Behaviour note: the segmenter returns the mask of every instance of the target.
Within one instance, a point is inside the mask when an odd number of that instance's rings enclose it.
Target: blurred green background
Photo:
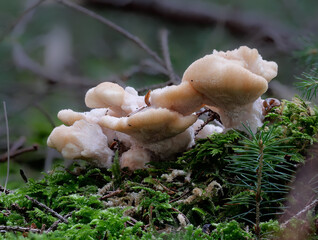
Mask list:
[[[0,1],[0,99],[6,102],[8,112],[11,146],[21,137],[26,137],[22,149],[38,143],[39,149],[34,152],[25,153],[11,159],[11,171],[9,181],[9,187],[13,188],[22,183],[22,179],[17,172],[22,168],[28,177],[38,177],[40,171],[49,171],[53,163],[62,162],[59,155],[46,147],[46,140],[55,125],[60,125],[56,115],[59,110],[69,108],[79,112],[88,110],[84,103],[85,91],[101,82],[119,79],[122,84],[140,88],[169,80],[160,70],[150,56],[129,40],[108,27],[85,15],[52,0],[45,1],[33,11],[19,19],[24,10],[38,1],[32,0]],[[261,1],[245,0],[241,1],[229,0],[186,1],[182,0],[165,1],[145,0],[87,0],[73,2],[92,10],[117,24],[140,38],[152,49],[162,56],[159,37],[159,31],[166,28],[169,32],[169,47],[172,64],[176,73],[180,76],[190,63],[214,50],[231,50],[242,45],[257,48],[264,59],[276,61],[279,66],[279,73],[276,80],[287,86],[287,90],[293,93],[292,86],[296,76],[306,70],[306,65],[299,63],[297,55],[302,54],[307,56],[318,55],[315,45],[318,22],[318,2],[314,0],[273,0]],[[2,103],[0,109],[0,155],[6,154],[6,133]],[[0,185],[4,184],[6,172],[6,164],[3,159],[0,163]]]

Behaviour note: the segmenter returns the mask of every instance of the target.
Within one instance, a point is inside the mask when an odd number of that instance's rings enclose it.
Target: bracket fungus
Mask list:
[[[148,161],[155,160],[163,160],[168,159],[194,145],[194,140],[198,138],[204,138],[215,132],[219,133],[230,128],[244,130],[241,123],[248,123],[254,132],[262,125],[262,121],[269,108],[279,103],[272,101],[264,102],[260,97],[267,89],[269,81],[277,75],[277,64],[262,59],[257,50],[243,46],[232,51],[223,52],[213,51],[213,53],[195,61],[187,68],[179,85],[169,86],[148,92],[146,96],[139,96],[136,90],[130,87],[123,88],[117,84],[108,82],[102,83],[91,89],[86,93],[85,100],[87,107],[92,108],[90,112],[80,113],[69,110],[59,111],[58,118],[65,124],[54,129],[48,139],[48,145],[59,150],[66,159],[85,159],[100,167],[110,167],[114,156],[114,151],[111,146],[114,141],[119,141],[124,147],[120,154],[120,166],[132,169],[143,168]],[[204,125],[195,112],[199,111],[203,106],[219,114],[223,126],[209,125]]]

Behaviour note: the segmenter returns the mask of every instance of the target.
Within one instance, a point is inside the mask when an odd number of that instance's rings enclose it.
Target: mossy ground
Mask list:
[[[29,179],[26,185],[0,197],[0,222],[1,232],[0,239],[252,239],[256,237],[254,227],[255,217],[253,212],[244,218],[237,217],[241,214],[253,210],[250,199],[255,199],[255,192],[234,184],[239,173],[229,170],[228,166],[233,156],[241,156],[237,147],[245,148],[244,135],[235,131],[230,131],[224,134],[215,134],[206,139],[199,140],[194,147],[180,156],[176,162],[151,163],[149,168],[132,172],[125,169],[120,170],[117,162],[110,170],[95,168],[82,163],[76,163],[66,169],[61,166],[57,166],[41,180]],[[289,161],[291,170],[297,170],[296,166],[305,162],[305,155],[310,146],[316,142],[318,127],[318,108],[311,107],[301,99],[297,98],[292,101],[283,101],[281,106],[273,109],[267,116],[266,121],[260,132],[265,132],[273,128],[273,138],[281,148],[281,153]],[[274,211],[263,208],[260,227],[262,238],[273,239],[278,238],[283,230]],[[285,205],[285,197],[282,192],[280,196],[273,194],[263,195],[266,200],[272,201],[277,209]],[[58,217],[26,198],[26,196],[33,198],[67,219],[66,223],[58,219]],[[308,222],[297,221],[298,227],[313,222],[315,218],[315,212],[308,212]],[[309,224],[311,239],[316,239],[315,226]],[[11,226],[27,227],[24,232],[9,230]],[[288,185],[291,178],[283,182],[273,182],[272,184]],[[275,170],[274,161],[268,164]]]

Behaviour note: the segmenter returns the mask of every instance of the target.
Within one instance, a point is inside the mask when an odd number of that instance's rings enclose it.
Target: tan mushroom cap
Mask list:
[[[117,117],[125,116],[128,114],[137,110],[143,106],[145,106],[144,97],[142,96],[138,96],[138,92],[134,88],[130,87],[123,88],[117,84],[109,82],[104,82],[95,87],[91,89],[86,93],[85,100],[86,105],[91,108],[109,108],[112,113],[110,114]]]
[[[65,124],[69,126],[73,124],[75,122],[79,120],[85,119],[85,117],[83,113],[76,112],[70,109],[64,109],[60,111],[59,111],[58,115],[57,115],[60,120]]]
[[[160,107],[169,109],[180,113],[184,115],[188,115],[194,112],[199,110],[203,105],[203,96],[193,88],[189,82],[183,82],[177,86],[169,86],[159,89],[152,91],[150,95],[150,100],[151,106],[156,107]]]
[[[106,115],[109,114],[110,110],[106,108],[96,108],[98,109],[93,109],[89,112],[79,113],[81,112],[76,112],[70,109],[66,109],[59,111],[58,116],[57,114],[58,117],[64,124],[69,126],[73,124],[77,121],[81,120],[85,120],[88,122],[93,123],[97,123],[101,117]]]
[[[102,117],[99,123],[101,126],[117,131],[125,133],[135,138],[140,141],[145,142],[153,142],[168,138],[176,135],[184,131],[196,121],[197,117],[194,115],[184,116],[176,112],[167,109],[161,108],[146,108],[146,109],[128,117],[124,117],[118,118],[110,116],[106,116]]]
[[[109,82],[104,82],[91,89],[86,93],[85,99],[85,103],[87,107],[92,108],[101,108],[114,107],[120,109],[120,107],[123,103],[124,99],[125,91],[122,87],[117,84]]]
[[[228,109],[238,105],[244,105],[253,102],[267,90],[269,81],[277,75],[277,64],[274,62],[268,62],[262,59],[256,49],[250,49],[246,47],[242,47],[233,51],[223,52],[215,52],[211,55],[207,55],[191,64],[185,72],[182,80],[190,83],[196,91],[200,92],[205,97],[204,104],[214,106],[220,108]]]

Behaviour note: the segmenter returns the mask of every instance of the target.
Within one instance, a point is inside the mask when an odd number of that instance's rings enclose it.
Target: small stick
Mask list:
[[[19,155],[29,152],[37,151],[38,150],[38,146],[39,145],[35,144],[29,147],[27,147],[14,151],[11,150],[10,154],[10,158],[13,158]],[[1,159],[0,157],[0,162],[4,162],[5,160],[3,159],[8,156],[7,152]]]
[[[42,203],[41,203],[35,199],[27,195],[25,195],[26,198],[36,205],[42,208],[43,208],[54,216],[56,217],[62,221],[66,223],[68,223],[68,220],[52,209]]]
[[[171,82],[175,84],[177,84],[178,83],[177,78],[172,66],[169,49],[168,42],[168,31],[165,29],[164,29],[160,31],[159,36],[160,34],[160,39],[163,55],[163,57],[165,62],[166,68],[168,72],[170,79]]]
[[[7,153],[8,151],[7,158],[7,173],[4,187],[4,191],[3,191],[5,194],[8,181],[10,168],[10,143],[9,130],[8,119],[7,115],[6,104],[4,100],[3,103],[4,115],[6,127],[7,143]]]
[[[0,231],[3,232],[11,231],[26,232],[40,233],[41,231],[41,229],[36,229],[28,227],[12,226],[8,226],[0,225]]]
[[[14,142],[10,148],[10,155],[17,150],[22,147],[26,140],[27,139],[23,136],[21,136],[18,140]],[[7,152],[2,155],[1,154],[0,161],[1,162],[5,162],[7,158],[8,152]]]
[[[56,229],[59,223],[61,223],[61,220],[60,219],[56,221],[44,232],[46,233],[50,232]],[[66,219],[72,215],[73,211],[69,213],[64,216],[65,220]]]
[[[121,189],[117,189],[117,190],[110,192],[110,193],[99,198],[99,200],[104,200],[110,197],[118,195],[124,191]]]
[[[219,114],[209,109],[206,111],[202,111],[204,112],[199,113],[199,116],[206,112],[208,112],[208,117],[206,121],[196,130],[194,134],[195,136],[210,122],[214,120],[216,120],[220,122],[221,123],[222,123],[220,118]]]
[[[316,205],[318,203],[318,199],[316,199],[308,205],[303,209],[296,214],[288,220],[281,224],[281,227],[285,227],[293,218],[296,218],[302,214],[306,212]]]
[[[42,234],[44,232],[46,225],[44,224],[43,223],[40,230],[40,234]]]
[[[180,196],[176,198],[169,201],[169,203],[172,203],[177,201],[184,197],[192,191],[189,190],[185,192]]]
[[[191,223],[188,218],[187,218],[185,214],[184,214],[180,211],[177,209],[173,207],[172,206],[172,210],[176,211],[177,212],[182,215],[185,219],[188,225],[189,224]]]
[[[4,192],[5,194],[9,194],[14,192],[14,191],[6,189],[2,186],[0,184],[0,192]]]
[[[154,179],[154,181],[158,184],[166,191],[167,191],[167,192],[170,196],[171,194],[175,194],[175,192],[164,185],[157,179]]]
[[[25,16],[36,8],[44,2],[46,0],[39,0],[39,1],[35,3],[35,4],[31,6],[22,13],[4,33],[0,38],[0,43],[4,40],[7,35],[18,25]]]
[[[58,0],[56,1],[60,3],[75,10],[93,18],[111,28],[130,40],[136,44],[145,51],[152,57],[161,65],[165,67],[165,64],[163,60],[152,50],[143,42],[137,37],[132,34],[126,30],[107,19],[103,17],[88,9],[69,1],[65,0]]]
[[[29,182],[28,181],[28,180],[23,170],[24,169],[20,169],[20,174],[25,183]]]
[[[48,111],[42,107],[42,106],[37,103],[35,104],[35,108],[36,108],[46,117],[52,128],[52,129],[56,127],[56,126],[53,119]]]

